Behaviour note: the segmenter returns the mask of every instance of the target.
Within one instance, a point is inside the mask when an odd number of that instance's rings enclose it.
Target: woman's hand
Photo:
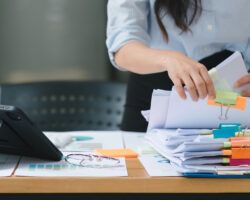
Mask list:
[[[186,99],[186,95],[184,90],[183,85],[184,84],[188,90],[193,100],[196,101],[200,98],[204,99],[207,95],[210,98],[215,98],[216,94],[215,93],[215,89],[212,81],[205,66],[189,58],[183,54],[178,52],[172,52],[168,51],[165,56],[165,63],[168,74],[170,78],[173,82],[179,95],[184,99]]]
[[[246,75],[241,78],[237,81],[236,82],[234,86],[237,88],[238,88],[245,85],[250,83],[250,74],[249,74],[247,75]],[[249,97],[250,97],[250,88],[246,90],[245,89],[242,93],[242,96]]]
[[[183,87],[183,83],[186,86],[193,100],[198,100],[198,98],[205,98],[207,95],[210,98],[215,98],[215,90],[211,79],[205,66],[189,58],[183,54],[179,52],[175,51],[162,50],[156,49],[151,48],[140,42],[135,41],[131,41],[131,42],[122,47],[115,55],[115,61],[117,65],[126,70],[139,74],[147,74],[158,73],[167,71],[170,78],[173,82],[176,88],[179,95],[184,99],[186,98],[185,92]]]

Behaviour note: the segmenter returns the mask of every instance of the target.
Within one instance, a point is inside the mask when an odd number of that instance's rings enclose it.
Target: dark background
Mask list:
[[[0,0],[0,83],[12,83],[55,80],[77,80],[126,81],[127,73],[121,72],[113,68],[109,61],[105,44],[106,34],[106,22],[107,18],[106,13],[107,0]]]

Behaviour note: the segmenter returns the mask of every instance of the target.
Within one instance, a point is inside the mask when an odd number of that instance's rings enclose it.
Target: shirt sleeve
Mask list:
[[[114,59],[114,55],[120,48],[126,44],[131,41],[139,41],[145,44],[148,44],[150,39],[148,32],[148,16],[150,7],[149,6],[149,0],[109,0],[107,8],[108,10],[107,34],[106,43],[111,63],[120,70],[124,70],[115,63]]]

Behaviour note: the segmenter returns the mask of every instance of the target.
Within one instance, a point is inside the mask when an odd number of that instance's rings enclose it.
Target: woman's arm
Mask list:
[[[186,85],[193,100],[197,100],[199,98],[205,98],[208,94],[211,98],[215,97],[215,91],[211,80],[205,67],[181,53],[173,51],[168,51],[152,49],[148,45],[151,39],[147,32],[148,28],[148,24],[147,20],[150,8],[149,7],[149,0],[108,0],[108,13],[107,34],[107,38],[106,42],[111,62],[118,68],[140,74],[146,74],[162,72],[166,71],[173,82],[179,94],[182,98],[186,98],[186,96],[182,84]]]
[[[140,42],[136,41],[132,41],[120,48],[115,55],[115,61],[117,65],[129,71],[140,74],[146,74],[157,73],[166,71],[173,82],[175,86],[177,91],[181,97],[185,99],[186,97],[183,86],[182,87],[183,83],[187,88],[193,100],[198,100],[198,98],[204,98],[208,95],[211,99],[215,97],[215,90],[211,79],[207,71],[206,67],[199,63],[189,58],[180,52],[154,49],[148,47],[144,44]]]

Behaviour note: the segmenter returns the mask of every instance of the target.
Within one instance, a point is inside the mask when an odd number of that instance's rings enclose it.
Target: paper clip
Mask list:
[[[250,137],[250,132],[248,128],[248,126],[244,126],[246,127],[242,128],[242,131],[240,131],[236,133],[235,132],[235,137],[241,137],[245,138],[246,137]]]
[[[245,110],[246,108],[247,101],[246,97],[244,97],[238,96],[235,104],[225,104],[217,102],[216,101],[216,100],[209,99],[208,101],[208,105],[213,106],[218,106],[220,107],[220,111],[219,120],[228,120],[229,118],[229,110],[232,109]],[[226,110],[224,111],[223,112],[223,107],[226,107]]]
[[[230,106],[226,106],[221,104],[220,108],[220,112],[219,119],[222,120],[228,120],[228,115],[230,108]],[[223,106],[227,107],[225,111],[224,117],[223,114]]]

